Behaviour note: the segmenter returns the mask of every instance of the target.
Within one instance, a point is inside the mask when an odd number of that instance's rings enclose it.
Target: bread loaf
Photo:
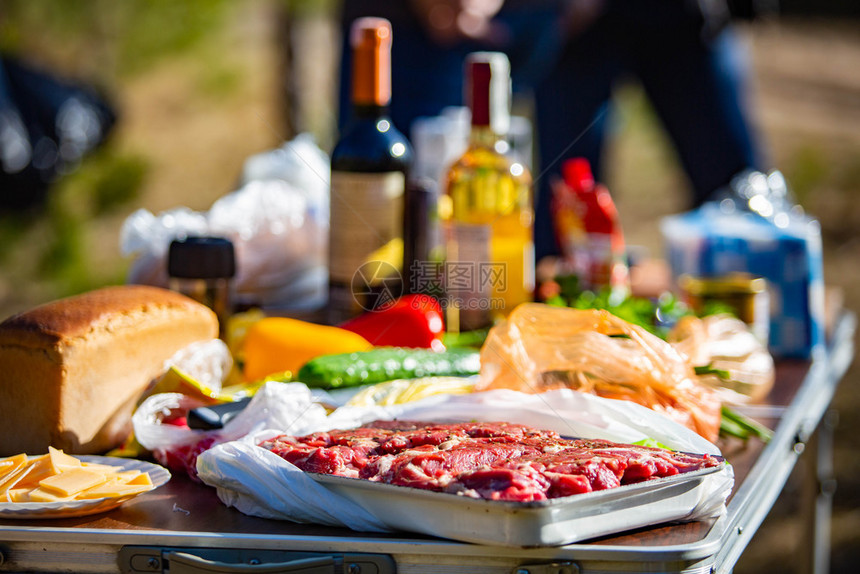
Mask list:
[[[128,436],[132,411],[138,398],[152,380],[163,372],[164,362],[178,350],[194,342],[214,339],[218,333],[217,317],[209,308],[187,297],[161,288],[127,285],[105,288],[49,303],[12,317],[0,324],[0,456],[21,452],[42,453],[50,446],[75,454],[101,453],[117,446]]]

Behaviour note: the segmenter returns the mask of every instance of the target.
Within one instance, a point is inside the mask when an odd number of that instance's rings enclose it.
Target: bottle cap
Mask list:
[[[465,71],[465,100],[471,111],[473,126],[487,126],[496,134],[504,136],[508,133],[510,126],[510,103],[511,93],[510,64],[506,54],[498,52],[475,52],[466,56]]]
[[[234,248],[233,243],[227,238],[207,236],[190,236],[183,239],[172,240],[168,253],[168,276],[186,279],[205,279],[230,278],[234,276],[236,271]]]
[[[390,22],[384,18],[372,17],[364,17],[356,20],[351,26],[350,41],[352,52],[352,87],[354,103],[386,106],[391,100],[391,54],[392,30]]]
[[[578,190],[587,191],[593,188],[595,184],[594,178],[590,164],[587,159],[581,157],[577,157],[564,162],[562,169],[565,182],[572,188]]]

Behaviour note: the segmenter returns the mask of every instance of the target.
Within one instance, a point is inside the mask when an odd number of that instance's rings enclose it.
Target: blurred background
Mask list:
[[[91,139],[41,151],[47,167],[32,174],[34,191],[0,207],[0,318],[57,297],[124,280],[130,263],[119,254],[119,230],[126,216],[141,207],[156,213],[182,205],[200,211],[234,189],[246,157],[277,146],[301,132],[311,132],[322,149],[329,152],[336,136],[336,101],[340,43],[336,1],[262,0],[123,0],[0,0],[0,48],[6,64],[44,72],[62,90],[70,90],[92,105],[89,113],[68,116],[83,126]],[[780,0],[779,10],[739,26],[753,77],[751,112],[775,167],[783,171],[799,202],[822,223],[826,283],[841,288],[845,307],[860,310],[860,108],[860,7],[855,0]],[[614,196],[628,241],[652,256],[662,256],[659,218],[686,209],[688,185],[674,152],[640,88],[632,82],[616,92],[617,113],[612,118],[613,137],[608,150],[607,183]],[[831,572],[855,572],[860,556],[860,367],[851,368],[835,398],[840,417],[836,431],[836,489],[832,527]],[[799,515],[799,478],[795,475],[737,566],[735,572],[796,571],[799,548],[806,544]],[[21,182],[3,182],[2,195]]]

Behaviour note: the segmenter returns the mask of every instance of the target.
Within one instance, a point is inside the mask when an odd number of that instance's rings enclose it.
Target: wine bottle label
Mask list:
[[[406,178],[402,172],[370,173],[342,172],[334,171],[331,180],[331,200],[329,266],[331,280],[348,283],[363,264],[375,258],[381,258],[398,270],[402,265],[402,261],[396,260],[401,251],[392,244],[393,240],[401,238],[403,210],[402,204]]]

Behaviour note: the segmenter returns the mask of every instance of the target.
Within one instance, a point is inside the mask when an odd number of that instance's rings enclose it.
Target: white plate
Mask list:
[[[83,516],[108,511],[135,497],[142,493],[120,497],[43,503],[31,502],[12,503],[8,502],[0,502],[0,519],[27,519],[60,518]],[[170,472],[164,467],[141,460],[88,455],[75,457],[82,461],[112,466],[122,471],[135,470],[148,473],[153,485],[153,489],[163,485],[170,479]]]

